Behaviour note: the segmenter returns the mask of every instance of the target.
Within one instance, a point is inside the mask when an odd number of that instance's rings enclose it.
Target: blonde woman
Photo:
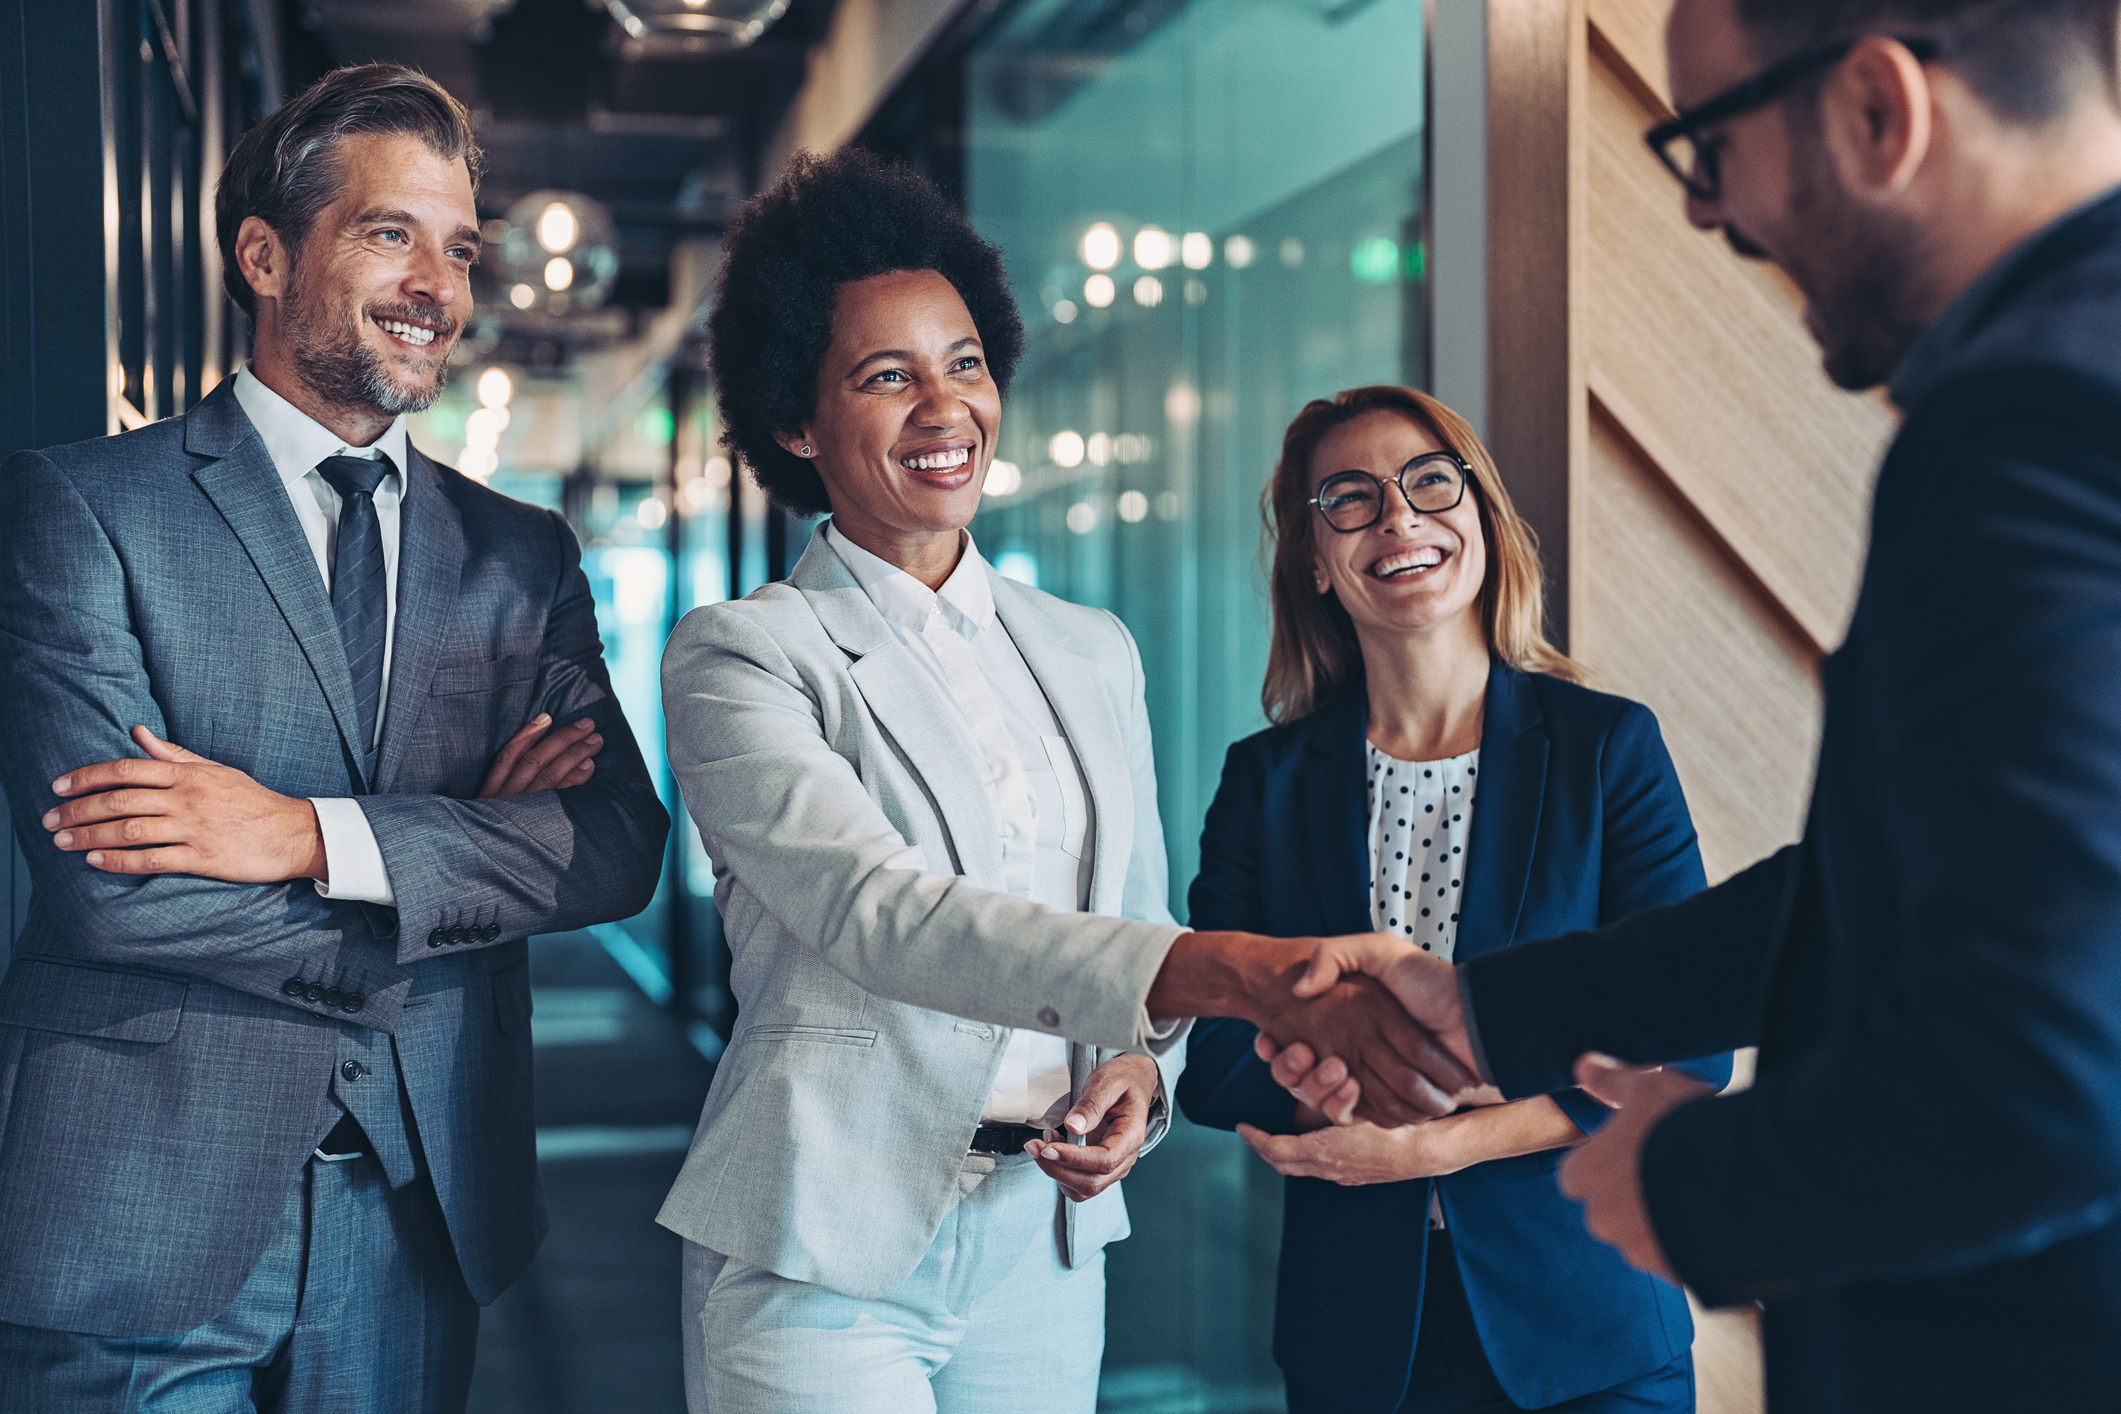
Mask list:
[[[1485,449],[1463,419],[1416,389],[1361,387],[1305,406],[1290,426],[1267,498],[1275,626],[1263,699],[1273,728],[1233,745],[1203,833],[1201,873],[1190,889],[1192,926],[1292,936],[1382,930],[1449,960],[1599,924],[1686,897],[1705,883],[1689,813],[1653,716],[1644,706],[1582,687],[1583,670],[1545,639],[1537,549]],[[1274,1083],[1246,1021],[1199,1022],[1178,1099],[1195,1122],[1235,1130],[1287,1179],[1275,1343],[1293,1414],[1506,1411],[1692,1411],[1691,1321],[1681,1292],[1640,1273],[1588,1234],[1552,1171],[1606,1112],[1580,1091],[1493,1106],[1406,1128],[1334,1127]],[[1686,1067],[1720,1087],[1730,1068],[1721,1057]]]

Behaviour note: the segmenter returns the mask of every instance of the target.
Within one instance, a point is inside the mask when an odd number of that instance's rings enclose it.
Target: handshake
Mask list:
[[[1242,1017],[1260,1027],[1259,1049],[1280,1084],[1296,1092],[1338,1125],[1365,1119],[1386,1129],[1436,1118],[1464,1106],[1498,1103],[1502,1096],[1481,1080],[1461,1008],[1455,968],[1390,935],[1372,933],[1321,940],[1276,940],[1245,933],[1188,933],[1177,939],[1148,997],[1151,1015],[1218,1015]]]

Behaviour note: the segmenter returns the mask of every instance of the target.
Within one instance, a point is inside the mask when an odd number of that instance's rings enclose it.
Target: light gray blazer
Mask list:
[[[1156,1055],[1169,1094],[1182,1064],[1184,1028],[1157,1039],[1143,1003],[1179,927],[1171,922],[1139,653],[1119,620],[989,574],[998,614],[1051,703],[1083,768],[1095,821],[1089,913],[1061,913],[1006,893],[997,824],[961,714],[939,697],[837,554],[816,536],[788,581],[685,616],[666,651],[662,673],[671,762],[714,864],[740,1013],[685,1164],[658,1220],[692,1242],[779,1274],[864,1298],[884,1295],[912,1273],[960,1193],[959,1171],[1014,1026],[1069,1037],[1077,1086],[1095,1064],[1125,1050]],[[1083,1205],[1061,1202],[1067,1256],[1075,1262],[1128,1232],[1119,1185]]]

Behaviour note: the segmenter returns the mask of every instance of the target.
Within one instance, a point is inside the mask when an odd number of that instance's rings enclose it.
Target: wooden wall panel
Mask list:
[[[1735,563],[1715,537],[1602,409],[1593,409],[1584,518],[1575,548],[1580,581],[1595,587],[1577,606],[1579,653],[1600,688],[1643,701],[1657,714],[1693,813],[1712,883],[1788,843],[1800,832],[1817,746],[1821,705],[1812,646]]]
[[[1567,585],[1575,486],[1571,470],[1582,460],[1585,435],[1581,322],[1570,317],[1585,252],[1578,236],[1584,222],[1584,0],[1511,0],[1490,5],[1488,113],[1489,444],[1500,465],[1507,469],[1513,501],[1539,535],[1550,584]],[[1551,602],[1551,627],[1558,642],[1569,642],[1568,599],[1564,593]]]

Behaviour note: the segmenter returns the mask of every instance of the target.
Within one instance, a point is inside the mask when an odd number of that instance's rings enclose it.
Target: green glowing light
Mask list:
[[[1396,280],[1399,272],[1400,252],[1397,243],[1388,238],[1380,237],[1359,242],[1353,249],[1350,258],[1350,269],[1356,279],[1371,284],[1390,284]]]
[[[674,435],[675,427],[674,419],[669,409],[658,406],[644,410],[636,419],[635,430],[637,437],[643,442],[653,446],[664,446],[670,443]]]

